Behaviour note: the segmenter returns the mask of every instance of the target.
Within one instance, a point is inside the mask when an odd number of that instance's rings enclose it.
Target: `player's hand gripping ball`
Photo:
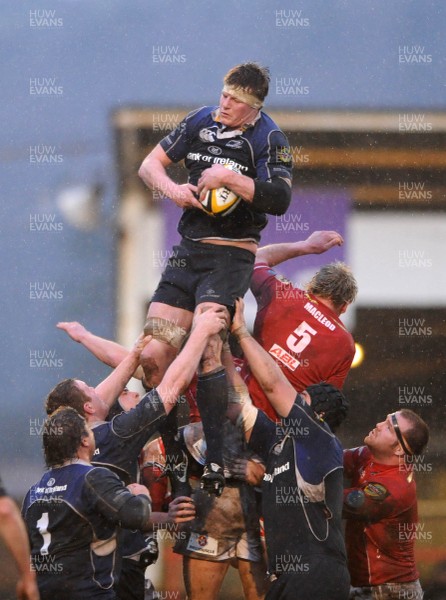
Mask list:
[[[216,217],[221,217],[226,216],[233,211],[241,200],[241,198],[227,187],[224,186],[219,188],[208,190],[202,204],[205,211],[209,214]],[[231,165],[223,165],[228,169],[235,170]]]

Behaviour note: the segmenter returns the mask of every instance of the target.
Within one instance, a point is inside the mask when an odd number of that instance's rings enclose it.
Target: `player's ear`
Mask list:
[[[341,315],[345,313],[350,303],[346,302],[341,306],[339,314]]]
[[[91,402],[89,401],[84,403],[83,408],[85,414],[94,414],[94,408]]]
[[[405,453],[400,444],[399,445],[399,442],[394,451],[395,452],[393,453],[399,457],[403,457]]]

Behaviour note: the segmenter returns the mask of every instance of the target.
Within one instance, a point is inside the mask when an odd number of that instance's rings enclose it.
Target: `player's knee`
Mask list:
[[[152,388],[157,386],[161,381],[164,373],[159,362],[155,356],[151,355],[147,355],[145,356],[141,355],[140,360],[140,364],[143,370],[144,374],[144,384],[146,388]]]
[[[143,384],[146,390],[156,387],[160,384],[168,368],[175,358],[177,354],[177,350],[160,343],[157,348],[152,344],[152,353],[140,356],[140,364],[144,374],[143,380]]]
[[[186,336],[186,330],[172,321],[157,317],[148,317],[144,329],[145,335],[151,335],[154,339],[143,350],[140,357],[140,363],[144,373],[145,386],[150,387],[155,387],[160,383],[165,372],[170,364],[174,359]]]
[[[176,323],[174,321],[158,317],[148,317],[144,327],[144,332],[146,336],[151,335],[153,339],[163,343],[179,351],[182,345],[187,333],[186,329],[180,326]]]

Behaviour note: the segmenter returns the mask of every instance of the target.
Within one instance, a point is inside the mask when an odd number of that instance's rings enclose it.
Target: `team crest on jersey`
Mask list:
[[[291,148],[284,146],[276,148],[276,160],[287,164],[292,162],[291,161],[292,159],[290,149]]]
[[[215,140],[216,133],[210,129],[208,128],[204,128],[199,131],[199,137],[201,141],[206,142],[214,142]]]
[[[369,482],[364,488],[364,494],[370,498],[374,500],[383,501],[389,494],[388,490],[383,484],[375,482]]]
[[[222,149],[216,146],[209,146],[208,149],[209,152],[214,155],[219,155],[222,153]]]
[[[226,147],[234,149],[240,149],[243,145],[243,140],[231,140],[226,143]]]

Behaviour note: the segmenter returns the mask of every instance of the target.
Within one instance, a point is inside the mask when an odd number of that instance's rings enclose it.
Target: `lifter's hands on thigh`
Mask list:
[[[209,335],[218,334],[220,331],[229,326],[229,313],[226,307],[215,303],[200,303],[195,310],[192,326],[193,330],[197,327],[204,327],[207,331]]]
[[[176,523],[180,523],[189,521],[194,519],[196,514],[194,501],[190,497],[184,496],[179,496],[173,500],[169,505],[168,514],[168,518],[169,522]]]
[[[232,321],[231,332],[238,340],[242,338],[250,335],[247,329],[244,314],[244,302],[242,298],[237,298],[235,305],[235,313]]]
[[[130,352],[134,355],[139,359],[141,355],[142,352],[149,342],[153,339],[152,335],[144,335],[144,333],[141,333],[135,341],[133,346]]]
[[[265,466],[260,461],[250,460],[243,458],[239,458],[234,460],[233,464],[231,464],[231,471],[235,478],[242,480],[253,486],[260,485],[263,479],[265,471]]]

